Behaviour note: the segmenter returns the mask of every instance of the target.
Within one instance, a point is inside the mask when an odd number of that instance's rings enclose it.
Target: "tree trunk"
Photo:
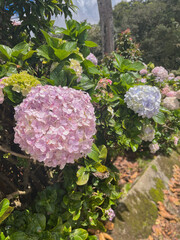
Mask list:
[[[114,51],[114,39],[113,24],[113,20],[112,5],[111,0],[97,0],[99,12],[100,18],[101,35],[102,43],[102,54],[104,57],[104,54],[108,53],[112,53],[110,52]]]

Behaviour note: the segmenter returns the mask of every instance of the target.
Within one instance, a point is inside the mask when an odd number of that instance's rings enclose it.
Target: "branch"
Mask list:
[[[20,154],[12,151],[5,148],[0,145],[0,151],[4,152],[9,153],[14,156],[26,159],[30,159],[31,157],[26,155]]]
[[[22,191],[18,190],[6,196],[7,199],[10,200],[17,197],[18,196],[27,194],[31,192],[33,190],[30,189],[25,190],[27,191]]]

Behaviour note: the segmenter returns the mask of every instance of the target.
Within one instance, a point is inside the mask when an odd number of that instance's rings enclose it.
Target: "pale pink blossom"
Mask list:
[[[168,97],[175,97],[177,93],[178,92],[173,91],[169,91],[166,95]]]
[[[140,71],[141,76],[142,75],[146,75],[148,73],[147,69],[143,69],[141,70]]]
[[[159,66],[155,67],[152,71],[152,74],[156,77],[155,80],[157,82],[163,82],[168,76],[168,72],[165,68],[161,66]]]
[[[167,85],[162,89],[161,93],[164,95],[168,95],[166,94],[171,91],[169,86]]]
[[[15,134],[14,142],[19,144],[22,150],[31,155],[33,159],[43,162],[46,166],[53,167],[60,166],[61,170],[68,163],[75,163],[73,161],[85,156],[90,152],[93,141],[93,136],[96,132],[95,115],[93,106],[90,101],[91,101],[90,95],[82,91],[70,88],[45,85],[46,86],[39,86],[32,88],[28,95],[19,106],[15,107],[15,113],[16,127],[14,128]]]
[[[104,79],[100,79],[98,83],[96,88],[98,89],[99,88],[106,88],[108,84],[111,85],[112,83],[113,82],[109,79],[103,78]]]
[[[179,138],[175,136],[174,139],[174,145],[177,146],[179,139]]]
[[[179,89],[176,93],[176,98],[179,99],[180,99],[180,91]]]
[[[180,108],[180,105],[178,99],[175,97],[166,97],[163,101],[163,103],[164,107],[165,107],[170,110],[175,110]]]
[[[159,150],[159,146],[158,143],[153,144],[152,142],[149,146],[150,152],[154,154],[155,153]]]

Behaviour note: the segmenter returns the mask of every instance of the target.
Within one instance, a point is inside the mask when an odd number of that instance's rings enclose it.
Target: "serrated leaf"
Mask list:
[[[10,60],[12,51],[12,49],[7,46],[3,45],[0,45],[0,56],[1,56],[3,60],[6,60],[4,61]]]
[[[14,207],[9,206],[9,200],[7,199],[3,199],[0,203],[0,224],[9,216],[14,209]]]
[[[95,42],[91,41],[85,41],[85,45],[88,47],[97,47],[98,46]]]
[[[165,124],[165,119],[166,121],[165,114],[163,112],[159,112],[156,116],[152,117],[155,122],[161,125]]]
[[[84,185],[88,182],[89,178],[89,173],[87,173],[85,168],[83,167],[82,167],[77,171],[77,175],[78,179],[76,183],[78,184],[76,185]]]
[[[73,240],[86,240],[88,237],[88,232],[86,230],[79,228],[80,229],[75,229],[70,235],[70,239]]]
[[[101,159],[105,160],[107,157],[107,149],[105,145],[102,145],[99,149],[100,152],[99,157]]]
[[[92,150],[91,151],[88,155],[88,157],[92,159],[97,162],[99,162],[99,156],[100,152],[96,145],[94,143],[92,146]]]

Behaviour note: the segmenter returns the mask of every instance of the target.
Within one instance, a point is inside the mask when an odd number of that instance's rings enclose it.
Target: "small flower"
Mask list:
[[[178,76],[173,80],[175,81],[179,81],[180,80],[180,76]]]
[[[180,108],[180,105],[178,99],[175,97],[166,97],[163,101],[163,103],[164,107],[165,107],[170,110],[175,110]]]
[[[152,74],[156,77],[155,80],[157,82],[163,82],[167,77],[168,79],[168,72],[164,67],[160,66],[161,67],[156,67],[152,70]]]
[[[78,83],[80,81],[82,72],[82,68],[79,62],[80,61],[78,61],[74,59],[70,59],[70,64],[69,68],[73,69],[76,73],[76,75],[78,78]]]
[[[144,83],[146,83],[146,79],[144,78],[143,78],[139,80],[139,82]]]
[[[155,153],[159,150],[159,146],[158,143],[153,144],[152,142],[149,146],[150,152],[154,154]]]
[[[85,58],[90,61],[94,64],[97,65],[98,64],[98,60],[97,59],[93,53],[91,53]]]
[[[141,70],[140,71],[141,76],[142,75],[146,75],[148,73],[147,69],[143,69]]]
[[[159,89],[156,87],[149,86],[145,85],[140,85],[138,86],[132,87],[126,92],[124,100],[126,103],[128,108],[132,109],[132,110],[140,116],[150,118],[156,115],[159,111],[160,104],[161,100],[161,95]]]
[[[105,212],[108,216],[109,221],[112,221],[116,215],[115,214],[114,210],[111,208],[107,209],[109,210],[105,210]]]
[[[178,137],[174,136],[174,145],[177,146],[179,139]]]
[[[164,95],[168,95],[166,94],[171,91],[168,85],[167,85],[162,89],[161,93]]]
[[[142,134],[140,136],[141,139],[145,141],[148,141],[152,142],[153,138],[154,140],[155,135],[155,131],[152,125],[150,124],[146,125],[144,125],[142,130]]]
[[[168,77],[168,80],[171,80],[175,78],[175,77],[173,73],[170,73]]]
[[[113,82],[109,79],[103,78],[104,79],[100,79],[97,85],[96,89],[102,88],[106,89],[106,88],[108,84],[111,85],[112,83]]]
[[[180,91],[179,89],[176,93],[176,98],[179,99],[180,99]]]

